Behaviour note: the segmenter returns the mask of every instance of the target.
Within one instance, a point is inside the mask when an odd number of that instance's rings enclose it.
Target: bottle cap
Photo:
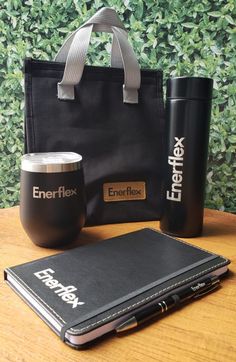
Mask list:
[[[33,172],[52,173],[64,172],[75,171],[81,168],[82,162],[82,156],[76,153],[72,152],[49,152],[47,153],[31,153],[23,155],[21,161],[21,169],[25,171]]]
[[[195,77],[175,77],[167,80],[167,98],[177,98],[196,99],[207,100],[212,99],[213,84],[213,80],[211,78]]]

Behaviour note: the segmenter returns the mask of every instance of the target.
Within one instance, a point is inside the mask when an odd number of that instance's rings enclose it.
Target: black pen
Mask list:
[[[133,316],[123,322],[115,328],[118,333],[134,328],[151,319],[171,309],[179,304],[187,301],[201,296],[210,292],[218,287],[220,283],[220,279],[216,276],[212,276],[199,281],[196,283],[182,290],[177,293],[170,296],[154,304],[149,306],[145,309],[138,312]]]

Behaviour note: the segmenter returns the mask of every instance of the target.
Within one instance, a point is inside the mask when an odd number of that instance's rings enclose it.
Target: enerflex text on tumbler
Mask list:
[[[48,247],[62,246],[74,240],[78,235],[85,222],[86,210],[84,182],[82,164],[82,157],[78,154],[71,152],[51,152],[47,153],[35,153],[27,154],[22,157],[21,168],[20,212],[20,216],[21,222],[26,232],[33,242],[39,246]]]
[[[208,78],[194,77],[177,77],[167,80],[167,94],[166,111],[167,133],[166,147],[167,153],[165,167],[165,197],[163,211],[160,224],[162,231],[171,235],[183,237],[192,237],[197,236],[202,233],[203,220],[204,200],[207,159],[208,151],[209,130],[211,111],[211,104],[213,84],[213,80]]]

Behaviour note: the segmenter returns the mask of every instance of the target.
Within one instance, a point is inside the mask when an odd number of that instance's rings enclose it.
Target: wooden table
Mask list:
[[[145,361],[174,361],[217,361],[221,362],[236,361],[236,263],[236,216],[218,211],[206,210],[204,232],[202,237],[186,240],[194,244],[225,256],[232,260],[229,277],[223,283],[221,289],[183,308],[140,330],[121,337],[111,336],[87,350],[77,351],[63,344],[60,340],[47,326],[7,285],[3,280],[3,268],[26,262],[58,252],[57,250],[38,248],[28,239],[21,226],[18,215],[19,211],[18,207],[13,208],[0,210],[0,240],[1,256],[0,260],[2,276],[1,281],[0,304],[0,361],[23,361],[27,362],[76,361],[102,362]],[[121,224],[84,228],[77,243],[78,245],[97,241],[148,226],[159,229],[159,222]]]

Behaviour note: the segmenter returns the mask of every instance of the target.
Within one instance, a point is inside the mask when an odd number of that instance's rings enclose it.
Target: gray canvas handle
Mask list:
[[[124,30],[124,34],[128,37],[128,34],[123,24],[116,13],[113,9],[106,8],[102,8],[84,24],[79,28],[77,29],[67,38],[55,57],[54,60],[60,62],[66,62],[66,61],[70,47],[76,33],[84,26],[94,24],[93,31],[111,32],[110,27],[108,27],[112,25]],[[113,36],[112,42],[111,55],[111,67],[121,68],[123,67],[121,54],[120,53],[119,45],[117,42],[115,37]],[[102,21],[103,25],[97,23]]]
[[[93,17],[70,36],[60,50],[55,60],[62,61],[66,56],[66,63],[63,77],[61,82],[58,83],[58,99],[74,99],[74,86],[80,82],[82,76],[89,44],[92,31],[104,31],[113,33],[115,41],[113,48],[114,50],[113,57],[116,53],[116,63],[119,67],[120,63],[119,55],[120,55],[124,71],[123,100],[126,103],[138,103],[138,90],[140,86],[141,79],[140,74],[140,69],[135,55],[132,48],[127,39],[127,34],[122,23],[113,9],[107,8],[101,8]]]

